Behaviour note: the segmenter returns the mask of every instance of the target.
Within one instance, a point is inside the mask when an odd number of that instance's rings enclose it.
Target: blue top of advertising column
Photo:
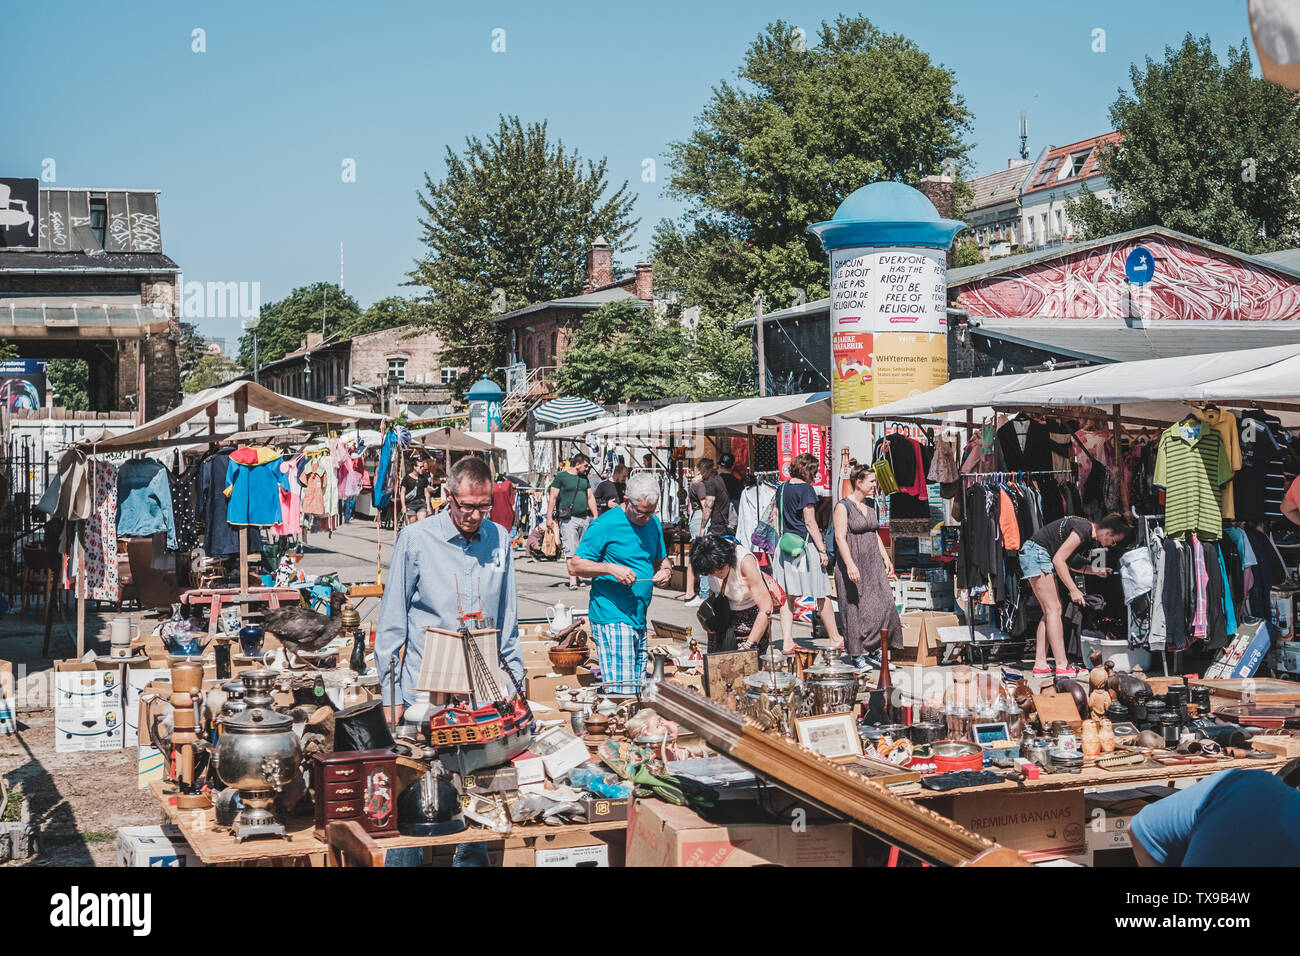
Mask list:
[[[494,382],[485,376],[472,385],[466,396],[469,402],[495,402],[503,400],[506,393]]]
[[[901,183],[882,181],[859,188],[842,201],[831,220],[810,225],[808,231],[819,237],[826,251],[861,246],[916,246],[946,249],[958,232],[965,228],[966,223],[941,218],[931,201],[919,190]]]

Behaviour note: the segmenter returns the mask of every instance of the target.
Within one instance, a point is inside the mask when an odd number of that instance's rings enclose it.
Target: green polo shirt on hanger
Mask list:
[[[1218,431],[1199,422],[1192,424],[1178,422],[1166,429],[1161,436],[1152,484],[1166,488],[1165,531],[1169,536],[1179,536],[1190,532],[1208,540],[1216,540],[1222,536],[1222,518],[1219,489],[1232,478],[1233,473],[1227,450]]]

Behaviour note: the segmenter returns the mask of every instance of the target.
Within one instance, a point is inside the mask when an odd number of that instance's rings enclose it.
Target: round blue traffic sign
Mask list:
[[[1155,257],[1147,248],[1138,245],[1128,254],[1125,265],[1126,275],[1130,282],[1141,285],[1149,282],[1153,278]]]

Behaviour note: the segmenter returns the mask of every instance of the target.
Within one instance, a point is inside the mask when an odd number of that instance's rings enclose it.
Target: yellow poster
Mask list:
[[[834,414],[845,415],[859,413],[872,407],[873,387],[872,333],[837,331],[832,336],[833,379],[832,384],[832,405]]]
[[[876,333],[874,337],[874,405],[890,403],[935,388],[948,381],[947,336],[943,334],[923,333]]]

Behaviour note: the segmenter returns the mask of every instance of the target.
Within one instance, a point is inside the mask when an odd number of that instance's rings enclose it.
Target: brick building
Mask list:
[[[87,390],[92,411],[130,411],[151,419],[180,404],[178,265],[162,252],[157,190],[42,189],[36,179],[0,178],[0,338],[14,345],[20,358],[42,359],[71,358],[87,360],[89,371]]]
[[[463,369],[442,364],[443,343],[438,335],[431,331],[414,332],[408,327],[397,327],[358,335],[351,338],[350,381],[352,391],[360,401],[383,395],[383,411],[394,414],[402,408],[441,406],[451,404],[453,384]]]
[[[527,372],[526,389],[541,396],[550,392],[555,370],[563,363],[563,355],[577,328],[587,314],[606,303],[632,299],[649,308],[653,301],[653,271],[650,262],[639,262],[632,273],[616,278],[613,273],[613,250],[604,237],[597,237],[588,253],[588,278],[582,294],[533,304],[499,316],[493,320],[507,333],[509,364],[523,363]]]

